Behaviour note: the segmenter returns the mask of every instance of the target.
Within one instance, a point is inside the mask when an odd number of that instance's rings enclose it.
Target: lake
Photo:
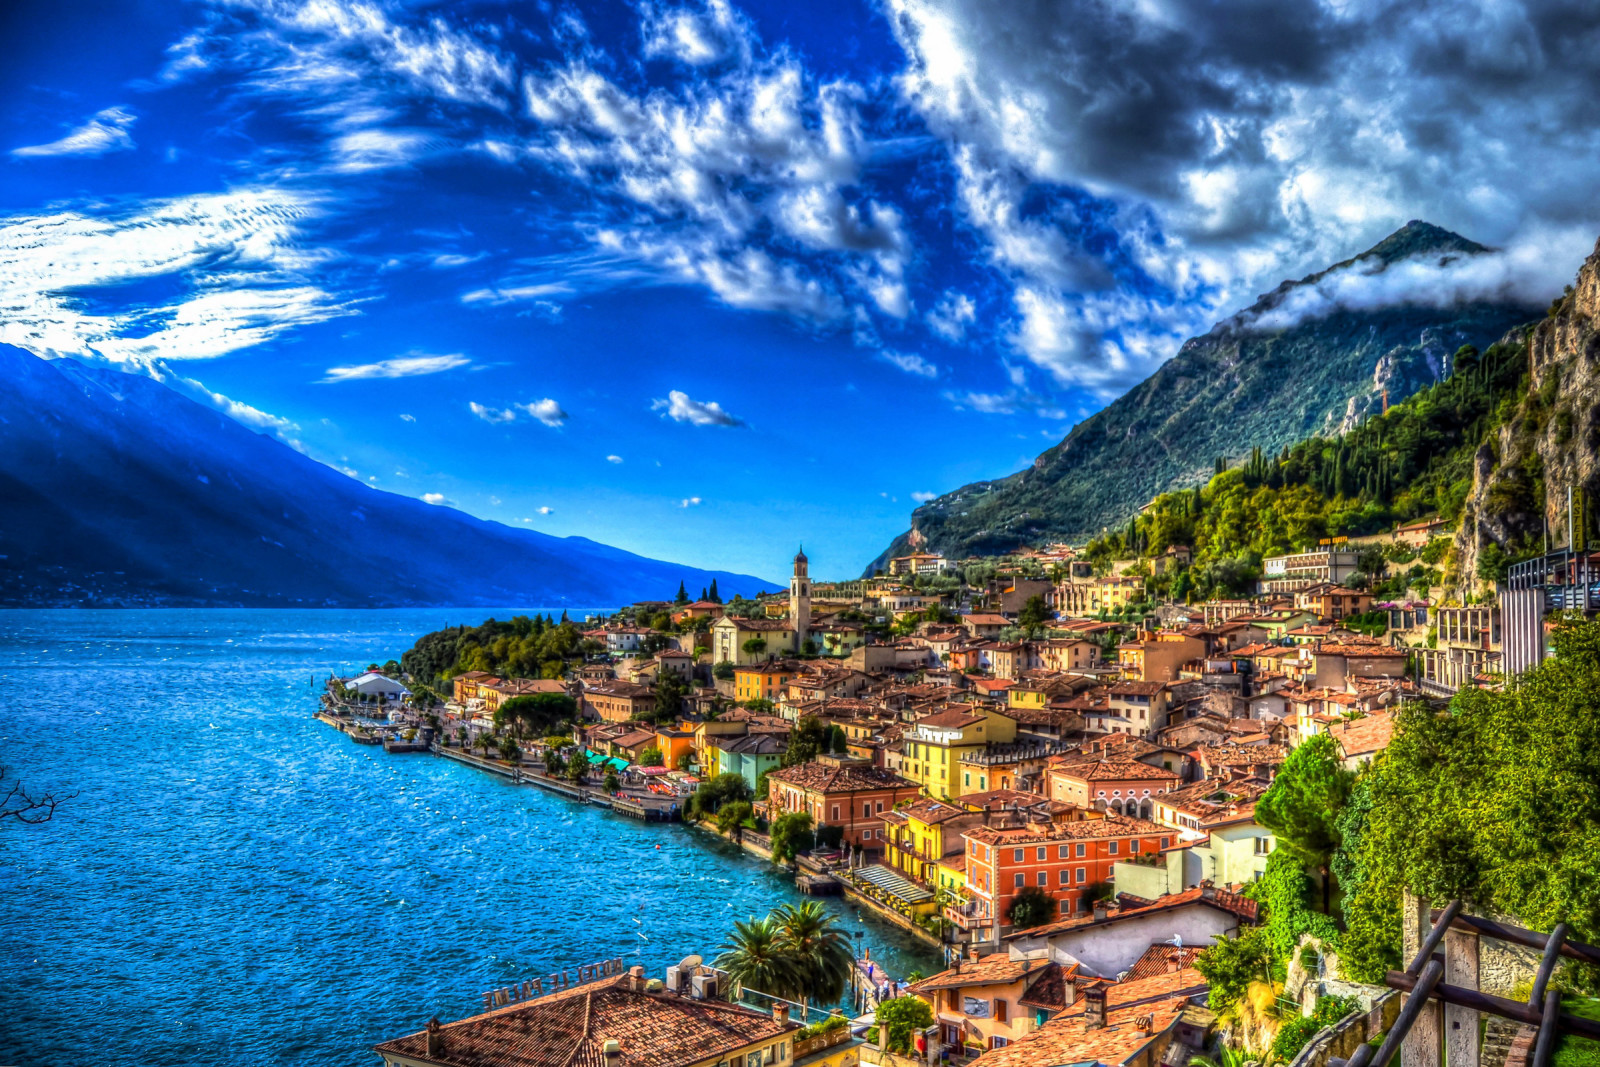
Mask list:
[[[703,833],[678,825],[646,825],[432,756],[394,756],[354,743],[311,717],[321,679],[396,657],[422,632],[483,619],[481,608],[388,611],[166,610],[0,612],[0,761],[32,790],[78,791],[46,825],[0,824],[0,1062],[19,1067],[99,1065],[376,1064],[372,1043],[481,1009],[482,991],[618,955],[657,976],[687,953],[714,955],[731,922],[801,898],[785,873]],[[936,969],[938,954],[850,904],[830,903],[893,974]]]

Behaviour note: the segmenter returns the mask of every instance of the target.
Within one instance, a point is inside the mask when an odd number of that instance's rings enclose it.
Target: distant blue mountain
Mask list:
[[[696,593],[715,579],[725,596],[777,587],[753,576],[697,569],[634,555],[584,538],[561,538],[484,520],[364,485],[151,379],[63,359],[50,361],[0,345],[0,605],[347,606],[605,606],[673,596],[681,580]]]

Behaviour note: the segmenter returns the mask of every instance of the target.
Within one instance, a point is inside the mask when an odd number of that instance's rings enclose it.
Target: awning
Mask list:
[[[857,869],[854,873],[857,877],[887,894],[908,904],[917,904],[931,902],[934,898],[933,892],[926,888],[908,880],[881,865],[871,865]]]

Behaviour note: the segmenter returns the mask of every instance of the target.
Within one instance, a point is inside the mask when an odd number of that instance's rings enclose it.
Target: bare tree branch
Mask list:
[[[26,824],[40,824],[51,820],[59,804],[76,797],[78,792],[59,795],[53,792],[36,795],[30,794],[19,779],[8,788],[0,800],[0,820],[13,819]],[[8,769],[0,765],[0,782],[6,778]]]

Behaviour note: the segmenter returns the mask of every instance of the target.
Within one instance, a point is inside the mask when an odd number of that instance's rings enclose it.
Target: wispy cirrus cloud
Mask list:
[[[408,355],[366,364],[336,366],[328,369],[322,381],[326,383],[378,379],[391,379],[434,374],[469,365],[473,362],[462,353],[436,354],[415,353]]]
[[[10,155],[18,159],[65,156],[98,156],[112,152],[132,150],[136,147],[129,130],[137,120],[136,115],[121,107],[111,107],[98,112],[85,123],[55,141],[12,149]]]
[[[929,379],[937,378],[940,372],[938,366],[913,353],[905,353],[888,350],[883,350],[878,353],[878,358],[906,373]]]
[[[699,426],[739,427],[746,424],[727,411],[717,401],[703,402],[694,400],[681,390],[671,390],[667,398],[653,401],[652,408],[663,412],[664,416],[678,422]]]

